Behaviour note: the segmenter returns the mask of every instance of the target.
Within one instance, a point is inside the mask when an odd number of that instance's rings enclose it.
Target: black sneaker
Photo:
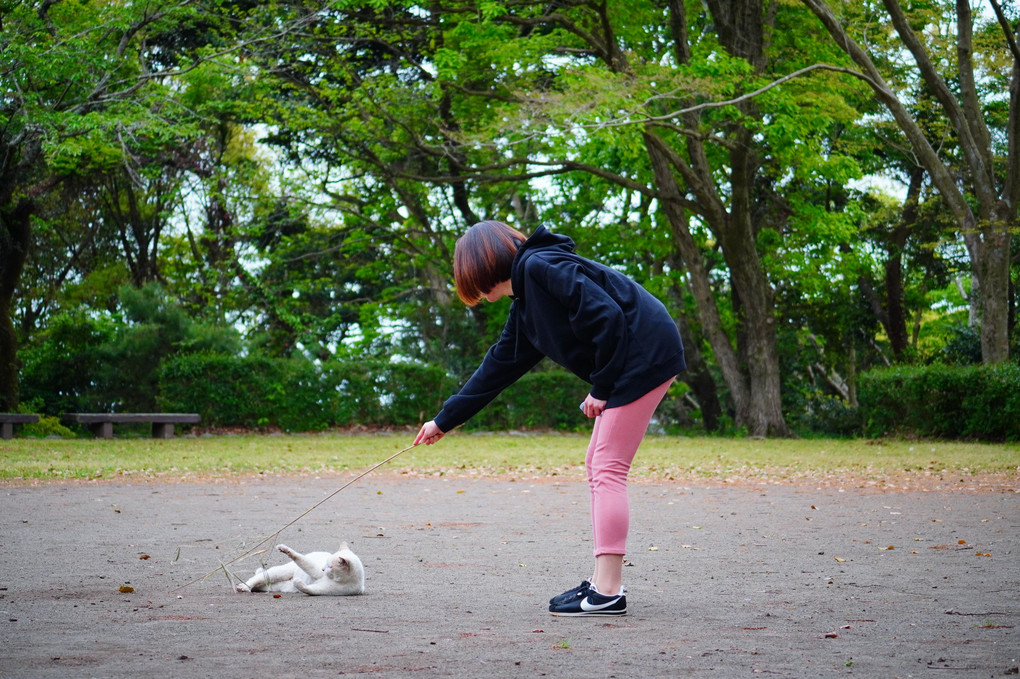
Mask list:
[[[591,582],[587,579],[582,581],[580,585],[574,588],[556,596],[549,600],[550,605],[554,605],[576,600],[587,595],[591,588]]]
[[[550,604],[549,611],[552,615],[563,616],[610,616],[626,614],[626,599],[625,595],[606,596],[594,591],[589,590],[586,596],[577,598],[573,600],[558,604]]]

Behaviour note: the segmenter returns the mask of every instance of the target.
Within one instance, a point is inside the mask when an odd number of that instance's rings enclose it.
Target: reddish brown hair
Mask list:
[[[511,267],[519,247],[526,239],[524,234],[504,223],[498,221],[486,220],[472,226],[457,240],[454,256],[454,275],[458,295],[465,304],[473,307],[497,284],[510,278]]]

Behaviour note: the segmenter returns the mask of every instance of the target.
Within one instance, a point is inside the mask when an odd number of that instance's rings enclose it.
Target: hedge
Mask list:
[[[860,376],[858,393],[859,407],[865,435],[875,437],[893,434],[955,439],[970,439],[994,441],[1020,441],[1020,364],[1006,364],[957,367],[940,366],[891,368],[867,373]]]
[[[455,392],[459,384],[437,367],[411,364],[396,364],[374,360],[315,363],[305,360],[194,354],[166,360],[161,368],[159,406],[165,412],[198,412],[205,427],[244,427],[275,426],[287,431],[316,431],[358,424],[374,426],[416,425],[436,415],[446,397]],[[559,370],[526,374],[465,426],[472,430],[545,429],[570,430],[589,425],[577,409],[588,387],[577,378]]]

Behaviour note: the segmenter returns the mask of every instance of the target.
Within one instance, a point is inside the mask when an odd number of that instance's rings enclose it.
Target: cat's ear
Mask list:
[[[338,551],[350,550],[349,549],[348,542],[344,541],[340,544],[339,550]]]

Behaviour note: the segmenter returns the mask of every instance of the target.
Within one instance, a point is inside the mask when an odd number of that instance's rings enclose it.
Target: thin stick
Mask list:
[[[224,574],[228,581],[229,584],[233,589],[234,585],[234,577],[232,573],[227,569],[226,565],[221,562],[219,567],[223,570]]]
[[[400,455],[415,447],[415,444],[411,444],[371,467],[349,481],[326,497],[315,504],[272,534],[264,538],[249,549],[233,559],[224,563],[221,563],[219,567],[202,576],[171,590],[173,592],[182,589],[205,579],[218,572],[221,568],[226,572],[226,567],[250,555],[262,545],[276,538],[285,530],[345,489],[365,476],[391,461]]]

